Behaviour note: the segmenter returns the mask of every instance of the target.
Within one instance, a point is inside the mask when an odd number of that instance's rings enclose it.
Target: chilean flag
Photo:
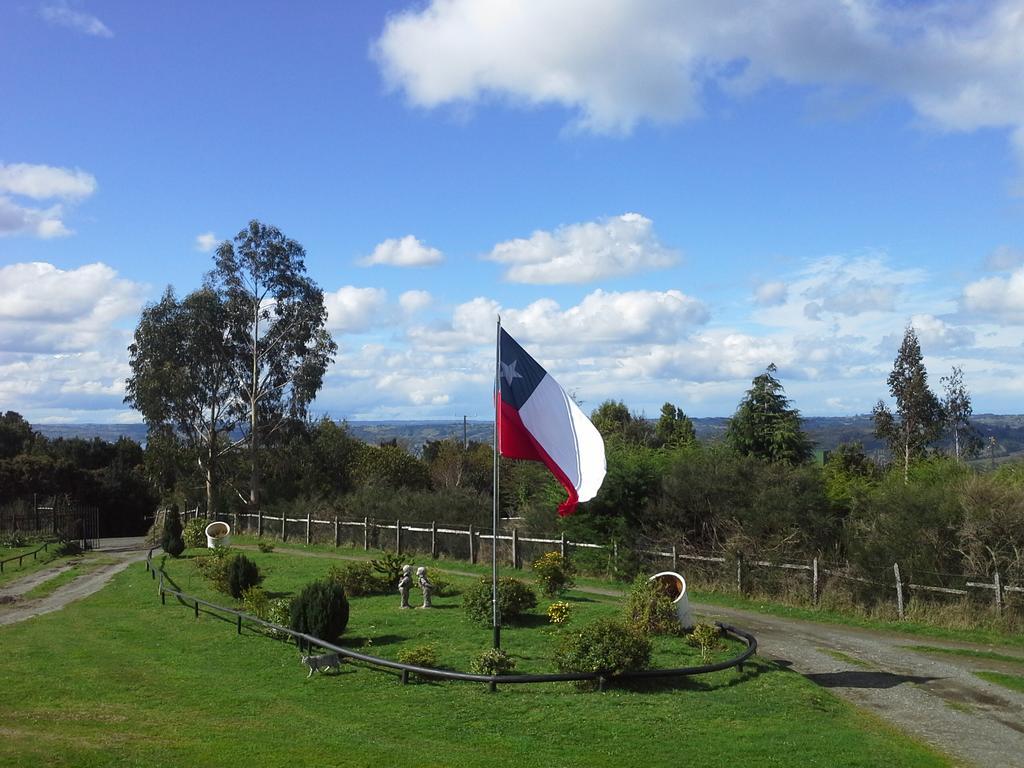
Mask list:
[[[578,503],[588,501],[596,496],[606,473],[604,445],[601,435],[575,403],[552,377],[502,328],[499,335],[499,369],[500,395],[498,399],[497,420],[498,446],[500,455],[516,459],[532,460],[544,463],[566,489],[569,497],[558,508],[559,515],[565,516],[574,512]]]

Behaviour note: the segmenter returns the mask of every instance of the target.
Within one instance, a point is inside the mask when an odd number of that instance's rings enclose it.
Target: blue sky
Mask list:
[[[627,0],[242,3],[21,0],[0,7],[0,410],[16,410],[34,422],[138,421],[122,403],[128,343],[142,307],[172,284],[180,296],[200,286],[216,244],[257,218],[305,245],[308,272],[324,290],[339,355],[312,410],[339,418],[489,418],[495,316],[588,410],[610,397],[652,417],[667,400],[694,416],[731,415],[753,377],[774,361],[793,404],[808,416],[864,413],[888,394],[885,381],[906,325],[917,329],[934,390],[954,365],[961,366],[977,412],[1022,413],[1024,388],[1024,2],[941,3],[796,0],[760,3]]]

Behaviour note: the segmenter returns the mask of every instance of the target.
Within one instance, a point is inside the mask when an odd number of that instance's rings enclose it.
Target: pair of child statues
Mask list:
[[[410,608],[409,599],[409,594],[412,583],[411,565],[404,565],[402,569],[402,574],[398,583],[398,588],[401,598],[401,608]],[[431,608],[431,598],[434,587],[427,577],[425,567],[421,566],[417,568],[416,574],[418,582],[423,594],[423,601],[422,608]]]

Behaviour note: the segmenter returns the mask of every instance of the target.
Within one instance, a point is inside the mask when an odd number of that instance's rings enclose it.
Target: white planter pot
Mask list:
[[[230,526],[224,522],[215,521],[211,523],[206,527],[205,531],[207,538],[207,544],[208,548],[214,548],[227,545],[229,540]]]
[[[684,630],[692,630],[694,623],[689,604],[685,579],[680,574],[670,571],[665,571],[650,577],[649,582],[657,582],[671,599],[676,608],[677,617]]]

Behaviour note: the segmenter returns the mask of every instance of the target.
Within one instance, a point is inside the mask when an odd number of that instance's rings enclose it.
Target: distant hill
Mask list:
[[[492,441],[493,430],[491,421],[423,421],[351,421],[347,423],[354,436],[372,445],[395,441],[418,453],[426,442],[448,438],[488,443]],[[887,453],[885,443],[874,437],[871,415],[864,414],[844,417],[805,417],[802,424],[818,450],[829,451],[844,443],[860,442],[868,454],[881,458]],[[976,414],[972,421],[981,434],[986,446],[978,462],[1003,461],[1013,458],[1024,458],[1024,415]],[[123,436],[144,444],[146,437],[146,426],[142,424],[33,424],[34,430],[49,438],[66,437],[99,438],[112,442]],[[721,440],[729,420],[725,417],[692,418],[699,440],[707,442]],[[996,445],[990,444],[994,436]]]

